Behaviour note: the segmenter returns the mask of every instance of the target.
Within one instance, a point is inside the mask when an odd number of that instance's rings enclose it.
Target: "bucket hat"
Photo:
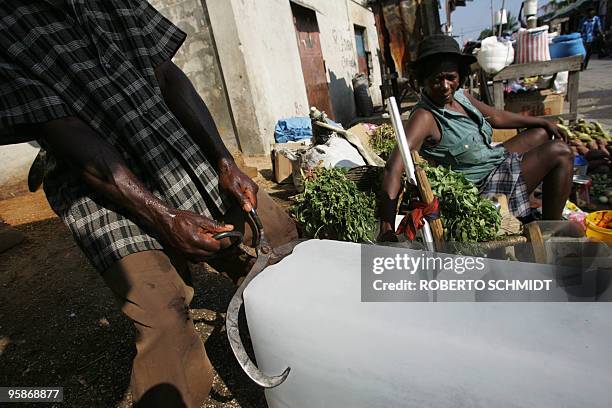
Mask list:
[[[460,62],[468,66],[468,67],[477,60],[475,56],[462,53],[457,42],[452,37],[441,34],[436,34],[427,37],[419,43],[417,51],[417,60],[410,64],[411,69],[417,68],[421,62],[430,57],[436,55],[447,55],[459,58]]]

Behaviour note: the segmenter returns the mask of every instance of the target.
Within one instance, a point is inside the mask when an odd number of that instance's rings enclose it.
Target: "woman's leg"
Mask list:
[[[557,220],[561,218],[562,211],[569,196],[571,188],[573,169],[573,154],[569,146],[562,141],[557,140],[553,141],[549,141],[525,153],[521,165],[522,175],[526,183],[529,194],[543,181],[543,219],[552,220]]]
[[[508,152],[525,153],[547,142],[550,138],[546,130],[542,128],[534,128],[523,131],[502,144]]]

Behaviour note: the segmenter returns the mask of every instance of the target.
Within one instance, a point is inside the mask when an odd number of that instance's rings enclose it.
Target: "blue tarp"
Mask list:
[[[278,120],[276,125],[274,135],[276,143],[285,143],[291,141],[297,141],[313,137],[311,121],[309,117],[295,117]]]
[[[293,117],[279,120],[276,125],[274,135],[276,143],[285,143],[291,141],[297,141],[309,138],[312,138],[313,134],[311,121],[309,117]],[[342,125],[333,121],[326,117],[326,122],[339,128],[343,129]]]

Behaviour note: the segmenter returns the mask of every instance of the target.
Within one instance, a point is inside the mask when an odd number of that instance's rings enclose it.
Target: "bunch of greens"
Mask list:
[[[394,148],[396,144],[395,132],[393,127],[387,124],[383,124],[374,130],[370,137],[370,145],[374,152],[382,158],[382,159],[387,160],[391,152]]]
[[[307,237],[357,242],[372,240],[376,222],[375,213],[375,197],[366,195],[358,190],[354,182],[346,178],[346,170],[337,168],[327,169],[318,167],[305,179],[304,192],[298,195],[297,199],[291,210],[295,219],[302,227]]]
[[[444,229],[445,240],[464,242],[481,242],[493,240],[497,234],[501,224],[501,216],[491,201],[480,196],[477,188],[465,178],[463,174],[455,172],[442,166],[430,166],[425,163],[419,163],[425,170],[435,196],[439,198],[441,218]]]

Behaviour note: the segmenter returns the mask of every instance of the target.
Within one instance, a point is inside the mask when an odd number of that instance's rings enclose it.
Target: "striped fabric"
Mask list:
[[[550,60],[549,44],[548,37],[548,25],[534,29],[521,29],[517,34],[515,49],[515,63],[520,64]]]
[[[0,5],[0,128],[9,129],[19,125],[43,122],[68,116],[77,116],[89,125],[120,152],[133,172],[155,195],[176,208],[193,211],[210,217],[228,210],[228,201],[224,193],[219,190],[217,173],[197,145],[166,106],[155,77],[153,68],[172,57],[185,39],[186,35],[143,0],[1,0]],[[97,269],[103,271],[118,259],[135,252],[162,248],[161,244],[112,204],[87,188],[65,163],[49,155],[44,186],[50,205],[69,227],[83,251]]]

